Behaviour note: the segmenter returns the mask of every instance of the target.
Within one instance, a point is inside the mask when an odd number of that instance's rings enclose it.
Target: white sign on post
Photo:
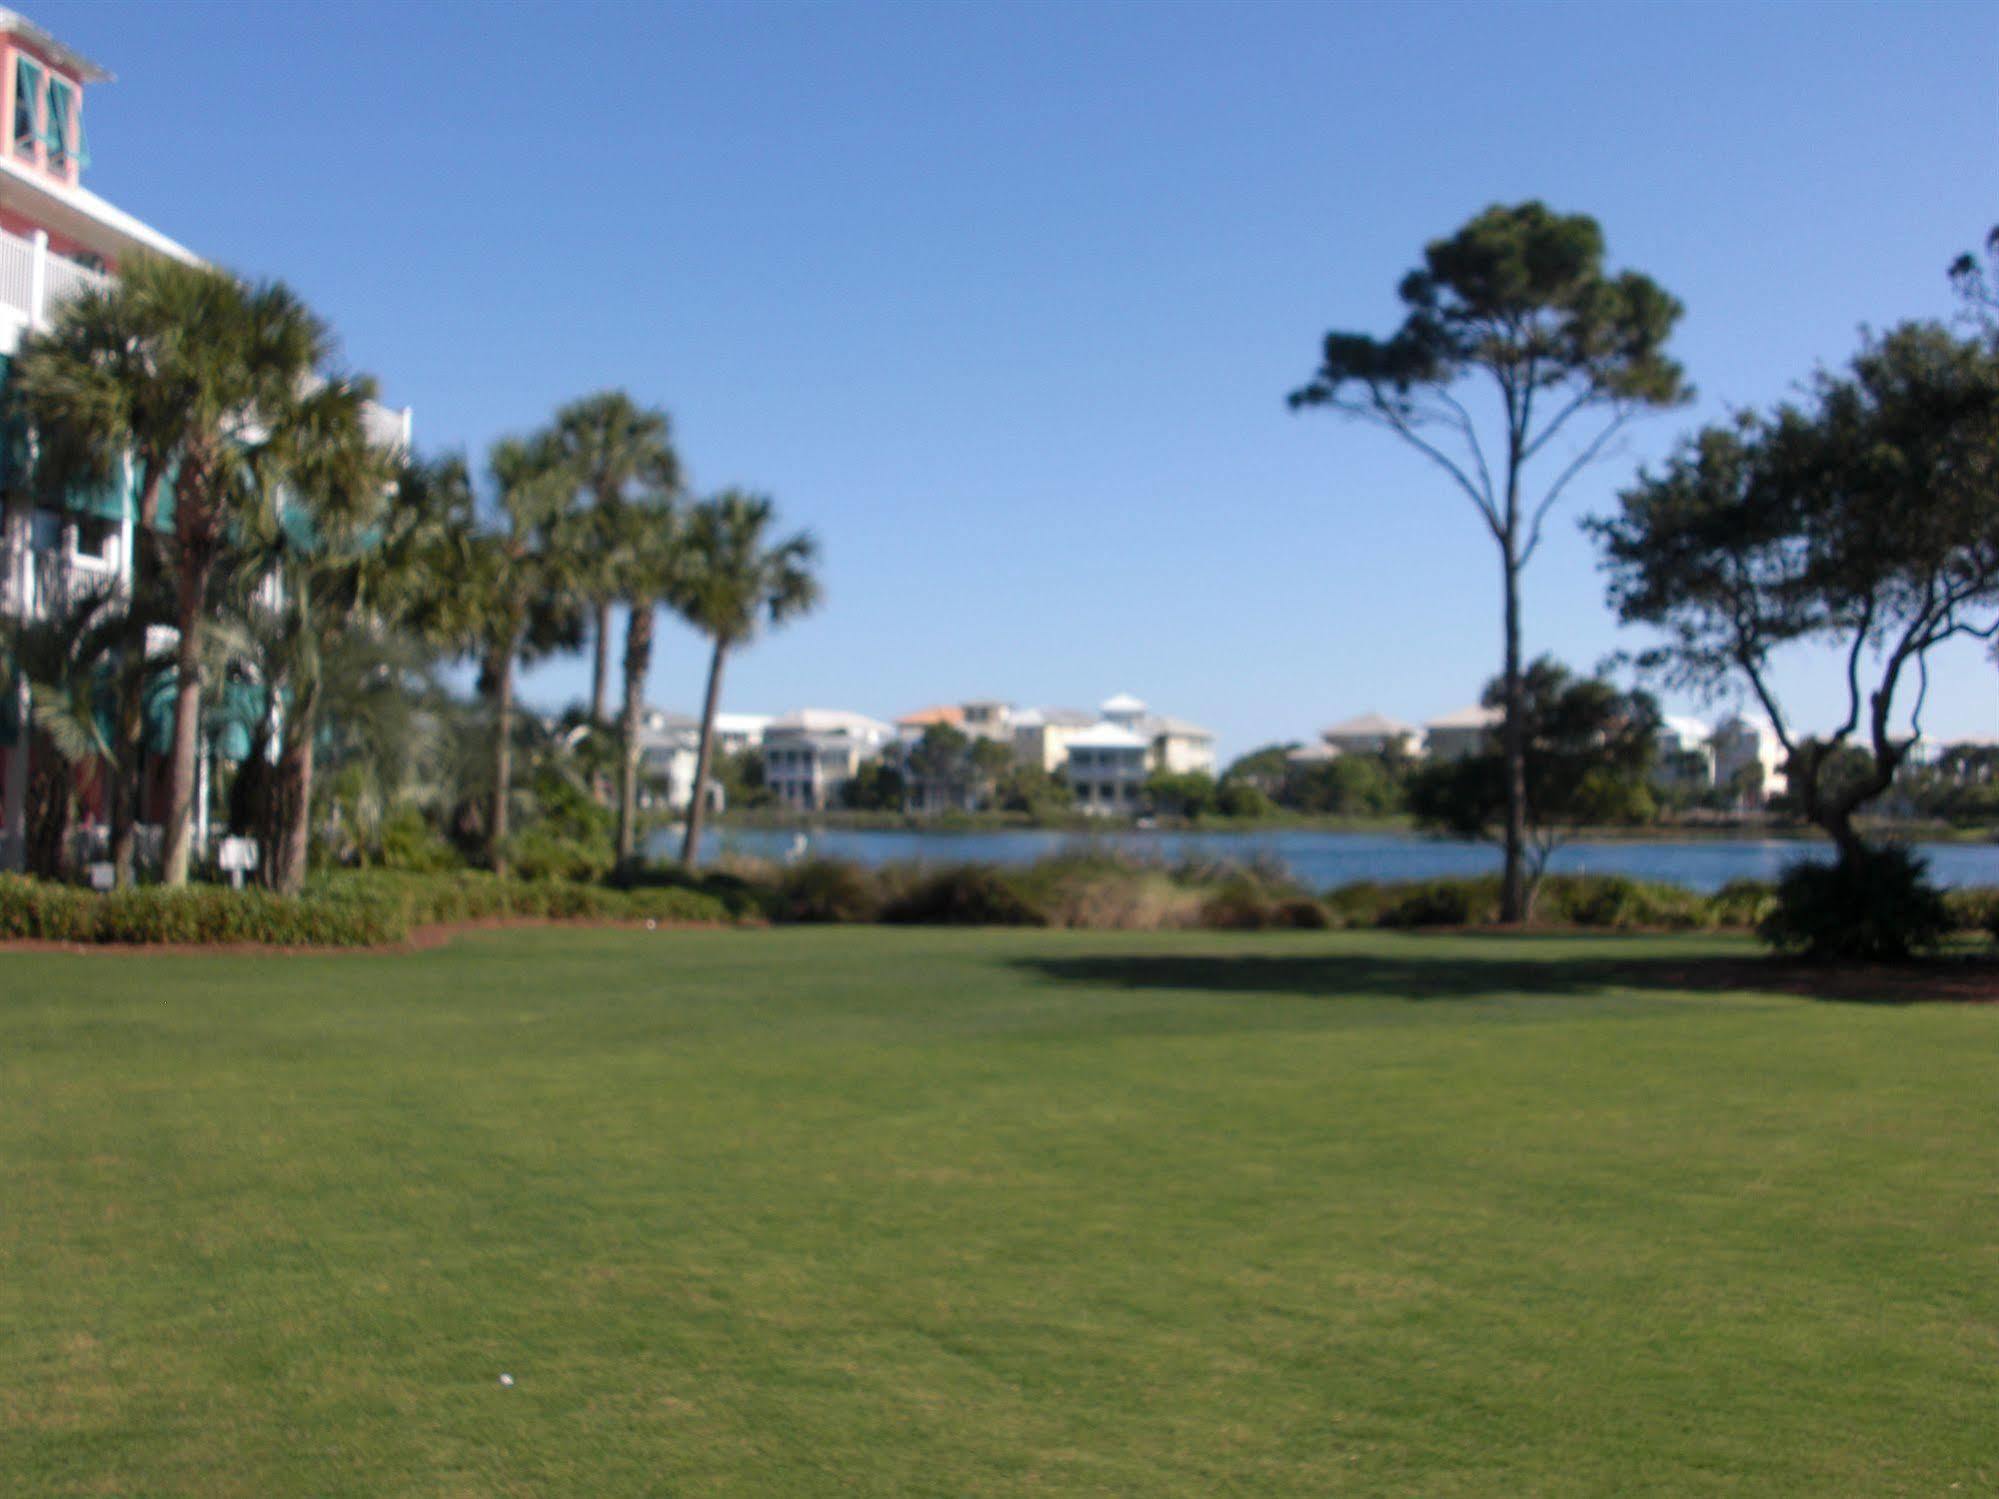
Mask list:
[[[232,888],[242,888],[245,873],[256,870],[258,859],[258,847],[254,840],[241,837],[225,837],[219,842],[217,854],[218,867],[229,875]]]

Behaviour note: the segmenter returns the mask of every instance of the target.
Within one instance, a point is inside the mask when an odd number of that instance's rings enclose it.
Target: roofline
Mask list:
[[[18,33],[49,55],[51,59],[76,76],[81,83],[115,82],[114,75],[104,68],[54,37],[44,29],[12,9],[0,7],[0,32]]]
[[[5,155],[0,155],[0,171],[11,184],[25,189],[57,207],[80,216],[128,241],[132,246],[190,264],[205,264],[201,257],[168,236],[85,188],[63,184],[22,166]]]

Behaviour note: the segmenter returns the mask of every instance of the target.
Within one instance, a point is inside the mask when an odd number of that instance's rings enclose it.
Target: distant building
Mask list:
[[[841,792],[863,764],[879,755],[897,735],[892,726],[856,712],[808,708],[772,720],[763,732],[761,746],[766,787],[780,804],[796,810],[818,811],[838,804]]]
[[[1067,740],[1067,757],[1061,772],[1073,791],[1078,809],[1093,815],[1130,815],[1139,809],[1144,783],[1150,771],[1151,744],[1146,738],[1113,722],[1104,721],[1082,730]]]
[[[1323,740],[1298,746],[1285,752],[1285,763],[1292,768],[1308,768],[1337,760],[1343,753],[1339,748]]]
[[[1369,754],[1394,753],[1412,757],[1420,752],[1420,732],[1416,726],[1378,713],[1371,712],[1344,721],[1322,730],[1321,739],[1344,754]]]
[[[654,709],[643,714],[639,734],[641,771],[640,800],[642,806],[661,807],[682,814],[692,805],[698,760],[700,719],[684,714]],[[720,783],[711,775],[708,787],[710,808],[720,811],[724,806],[724,797]]]
[[[960,727],[969,737],[1007,741],[1011,741],[1014,711],[1013,704],[996,700],[970,700],[960,706]]]
[[[1424,753],[1429,760],[1448,763],[1484,752],[1492,746],[1496,733],[1504,719],[1503,710],[1479,705],[1471,705],[1428,722],[1424,727]]]
[[[759,748],[766,730],[773,720],[771,715],[761,714],[718,712],[715,716],[715,753],[737,755]]]
[[[1654,778],[1661,786],[1702,790],[1715,784],[1715,759],[1712,744],[1713,730],[1701,719],[1680,715],[1665,715],[1661,721],[1657,740],[1658,758]]]
[[[1737,714],[1719,724],[1709,742],[1713,760],[1714,785],[1736,796],[1744,805],[1757,806],[1787,789],[1787,779],[1783,770],[1786,754],[1769,720]]]
[[[1127,731],[1147,741],[1149,770],[1175,774],[1202,773],[1212,776],[1218,771],[1213,731],[1183,719],[1152,713],[1145,702],[1129,694],[1118,694],[1099,705],[1103,721]]]
[[[1051,707],[1016,713],[1012,719],[1012,739],[1017,760],[1052,775],[1060,771],[1067,759],[1071,743],[1098,723],[1097,715],[1080,709]]]

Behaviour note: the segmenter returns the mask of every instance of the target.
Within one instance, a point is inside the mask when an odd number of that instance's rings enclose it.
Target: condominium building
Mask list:
[[[1151,744],[1145,737],[1106,720],[1080,732],[1069,740],[1062,773],[1074,795],[1078,809],[1094,815],[1131,814],[1139,809],[1145,781],[1150,772]]]

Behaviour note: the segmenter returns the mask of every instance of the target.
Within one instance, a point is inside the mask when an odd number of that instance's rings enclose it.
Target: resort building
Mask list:
[[[1372,711],[1322,730],[1321,737],[1323,741],[1344,754],[1378,754],[1389,753],[1412,757],[1421,751],[1421,734],[1416,726]]]
[[[773,715],[746,713],[716,712],[714,726],[714,750],[716,754],[738,755],[760,748],[766,731],[773,720]]]
[[[675,813],[685,812],[692,804],[698,761],[700,719],[688,715],[660,710],[647,710],[640,724],[640,803],[647,807],[663,807]],[[710,777],[710,807],[722,810],[721,787]]]
[[[1012,738],[1017,761],[1053,775],[1062,769],[1074,740],[1100,722],[1098,716],[1085,710],[1051,707],[1017,713],[1012,720]]]
[[[1783,793],[1788,784],[1783,768],[1787,757],[1774,728],[1767,719],[1737,714],[1720,723],[1709,742],[1712,755],[1714,785],[1733,794],[1745,806],[1759,806],[1771,796]]]
[[[85,124],[86,92],[112,75],[12,10],[0,9],[0,375],[29,330],[47,329],[62,306],[84,290],[110,285],[130,257],[152,254],[198,265],[194,252],[89,190],[82,181],[91,156]],[[135,475],[131,463],[101,492],[67,495],[62,502],[11,515],[0,530],[0,615],[39,619],[77,589],[129,585],[137,504]],[[0,868],[15,867],[22,859],[29,767],[21,697],[0,705]],[[377,442],[407,447],[411,434],[411,413],[374,406],[368,413],[369,430]],[[142,821],[159,818],[157,776],[147,776],[140,811]],[[197,799],[197,840],[206,842],[206,767],[211,746],[203,744],[203,793]],[[235,741],[247,750],[248,734],[210,733],[214,749],[226,754]],[[94,798],[85,796],[85,824],[102,813]]]
[[[1666,715],[1661,719],[1657,742],[1658,757],[1653,779],[1663,787],[1701,789],[1715,785],[1715,757],[1712,745],[1713,733],[1709,725],[1700,719],[1681,715]]]
[[[875,758],[898,736],[893,726],[854,711],[805,708],[773,720],[762,734],[761,750],[766,786],[780,804],[796,810],[819,811],[838,804],[843,789],[865,763]]]
[[[1217,774],[1217,759],[1213,731],[1185,720],[1152,713],[1145,702],[1128,694],[1119,694],[1099,705],[1103,720],[1147,741],[1149,770],[1177,774],[1190,773]]]
[[[1471,705],[1428,722],[1424,727],[1424,754],[1433,761],[1452,762],[1484,752],[1491,747],[1504,717],[1502,709]]]
[[[1131,815],[1140,809],[1144,783],[1150,771],[1150,741],[1115,722],[1105,721],[1083,730],[1069,739],[1062,773],[1074,794],[1078,810],[1095,815]]]

